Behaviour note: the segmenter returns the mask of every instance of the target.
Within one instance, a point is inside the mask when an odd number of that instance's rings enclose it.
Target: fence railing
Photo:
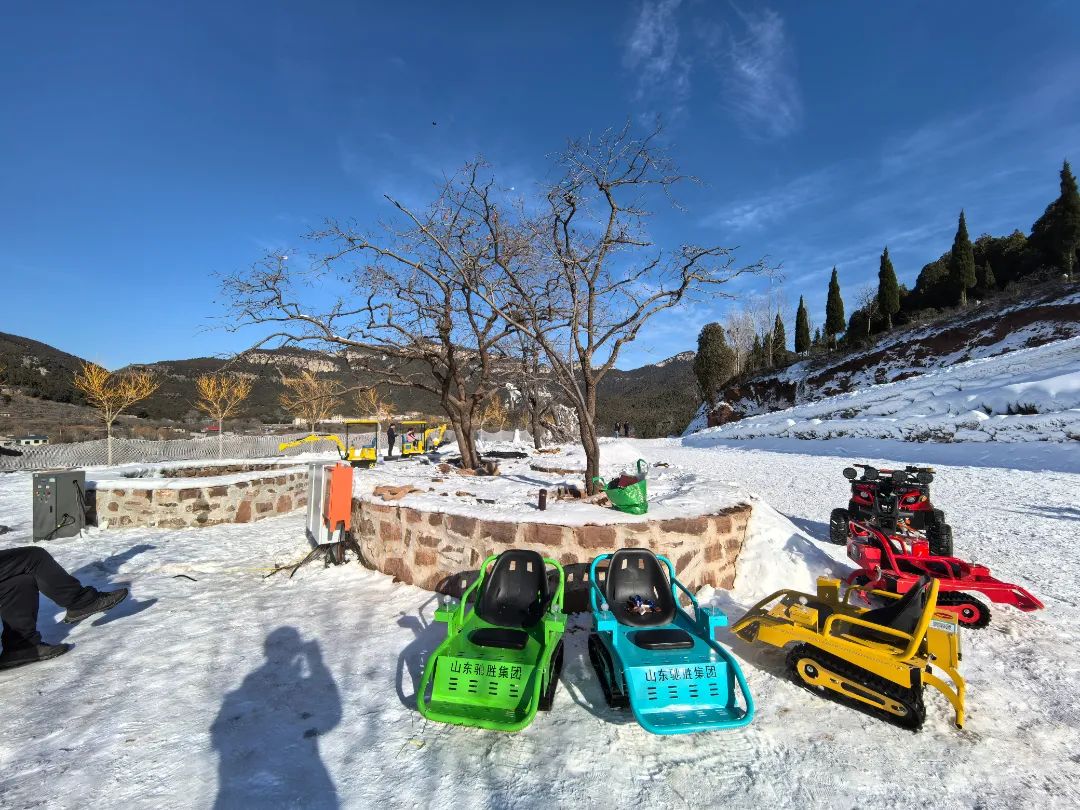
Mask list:
[[[153,440],[114,438],[112,442],[112,464],[145,463],[215,459],[219,457],[219,437],[201,437],[187,439]],[[107,439],[83,442],[18,448],[22,456],[0,456],[0,471],[76,468],[108,464]],[[336,452],[336,447],[330,443],[308,443],[281,451],[278,445],[310,435],[305,433],[254,436],[250,435],[226,435],[221,437],[220,454],[222,458],[239,459],[291,456],[314,452]],[[528,432],[511,430],[495,432],[478,431],[480,442],[532,442]],[[358,446],[370,443],[373,433],[350,436],[351,444]],[[444,446],[454,442],[453,432],[448,431],[444,439]],[[380,448],[385,448],[385,433],[380,438]]]

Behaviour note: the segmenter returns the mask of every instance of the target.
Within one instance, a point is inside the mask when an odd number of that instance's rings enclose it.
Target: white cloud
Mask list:
[[[637,77],[635,96],[636,100],[663,95],[677,110],[690,94],[690,59],[680,53],[680,36],[677,15],[681,0],[646,0],[642,5],[625,48],[624,63]]]
[[[717,51],[714,55],[722,78],[725,100],[742,129],[751,137],[768,140],[786,137],[799,129],[803,118],[802,98],[795,72],[794,54],[781,15],[763,7],[746,12],[736,9],[739,31],[727,26],[705,33],[706,43]]]
[[[781,221],[793,211],[826,198],[835,184],[838,171],[838,167],[828,167],[797,178],[784,186],[745,201],[721,208],[703,218],[700,224],[710,227],[721,226],[736,232],[758,230],[770,224]]]

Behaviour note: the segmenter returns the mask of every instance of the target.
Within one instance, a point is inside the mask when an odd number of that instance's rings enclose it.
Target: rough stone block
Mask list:
[[[384,520],[379,521],[379,538],[385,543],[401,543],[402,537],[400,525],[396,521]]]
[[[516,539],[518,528],[517,524],[503,521],[478,521],[480,536],[493,542],[506,545],[513,545]]]
[[[563,527],[552,524],[527,524],[525,534],[526,542],[550,546],[558,546],[564,542],[564,531]],[[569,529],[566,534],[570,534]]]
[[[585,525],[575,530],[581,546],[587,549],[613,549],[615,545],[616,535],[614,528],[607,526]]]
[[[473,537],[475,533],[477,524],[477,520],[471,517],[456,515],[446,515],[446,524],[451,531],[464,537]]]
[[[252,508],[251,501],[247,500],[243,500],[238,507],[233,522],[240,523],[246,523],[251,521],[252,515]]]

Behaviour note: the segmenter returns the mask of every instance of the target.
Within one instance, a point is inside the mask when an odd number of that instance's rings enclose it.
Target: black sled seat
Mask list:
[[[531,628],[540,621],[551,599],[544,560],[538,552],[527,550],[511,550],[501,554],[485,581],[475,609],[476,616],[492,626],[476,629],[469,634],[470,641],[480,646],[519,650],[524,649],[529,635],[523,628]]]
[[[619,623],[632,627],[657,627],[671,624],[674,618],[676,607],[670,584],[657,557],[645,549],[622,549],[612,555],[607,570],[605,593],[611,611]],[[640,630],[629,634],[630,641],[643,649],[656,650],[683,649],[693,647],[693,638],[684,630],[668,626],[664,629]],[[653,601],[659,610],[642,615],[629,609],[629,602],[635,595]]]

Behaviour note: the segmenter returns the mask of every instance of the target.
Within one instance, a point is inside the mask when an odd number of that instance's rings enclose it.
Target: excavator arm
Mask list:
[[[323,435],[313,434],[296,440],[279,444],[279,451],[283,451],[290,448],[297,447],[303,444],[324,441],[328,441],[332,442],[337,446],[339,454],[342,459],[346,458],[347,452],[344,444],[338,436],[331,434]]]

